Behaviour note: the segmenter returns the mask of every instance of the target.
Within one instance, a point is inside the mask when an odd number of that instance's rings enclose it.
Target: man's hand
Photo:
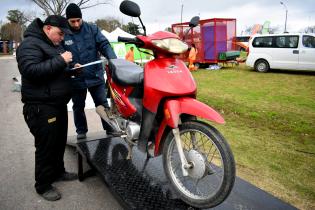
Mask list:
[[[65,62],[67,63],[72,62],[72,53],[68,51],[65,52],[61,54],[61,55]]]
[[[74,65],[74,68],[78,68],[83,69],[79,67],[81,67],[81,64],[77,63]]]
[[[79,67],[81,67],[81,64],[77,63],[74,65],[74,68],[76,68],[75,71],[75,75],[76,75],[80,74],[83,70],[84,69]]]
[[[81,68],[81,64],[77,63],[74,65],[74,68],[78,68],[74,70],[77,72],[75,73],[80,74],[83,70],[83,68]]]

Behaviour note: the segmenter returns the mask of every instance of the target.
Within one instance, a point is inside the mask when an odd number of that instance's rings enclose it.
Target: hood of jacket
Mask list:
[[[49,38],[46,35],[43,30],[44,23],[38,18],[37,18],[29,25],[24,33],[24,38],[31,37],[35,37],[49,43],[49,44],[53,45],[53,44]]]

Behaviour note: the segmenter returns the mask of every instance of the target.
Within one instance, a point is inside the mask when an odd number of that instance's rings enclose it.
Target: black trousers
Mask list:
[[[51,188],[51,184],[65,172],[64,164],[63,160],[67,138],[68,118],[67,108],[66,104],[62,105],[33,104],[32,104],[24,104],[23,111],[24,118],[29,128],[35,139],[35,188],[37,193],[41,194]]]

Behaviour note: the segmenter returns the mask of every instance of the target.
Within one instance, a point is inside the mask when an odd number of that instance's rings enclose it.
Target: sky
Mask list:
[[[140,6],[141,10],[141,18],[145,25],[149,34],[159,30],[163,30],[172,24],[181,22],[181,9],[183,4],[182,22],[188,22],[192,16],[199,15],[201,19],[218,18],[236,18],[237,22],[237,34],[241,35],[246,28],[256,24],[262,24],[267,20],[271,22],[271,27],[278,27],[281,33],[284,29],[286,10],[284,6],[277,0],[223,0],[219,1],[203,0],[132,0]],[[286,7],[288,12],[287,23],[287,30],[290,32],[297,32],[306,27],[315,25],[315,0],[282,0]],[[132,22],[139,24],[138,19],[129,17],[123,14],[119,10],[119,6],[122,0],[112,0],[111,4],[101,5],[88,9],[82,10],[84,20],[91,21],[108,17],[108,16],[115,17],[124,23]],[[40,8],[35,5],[31,0],[0,0],[0,20],[6,21],[7,11],[11,9],[18,9],[25,12],[31,12],[38,15],[42,13]]]

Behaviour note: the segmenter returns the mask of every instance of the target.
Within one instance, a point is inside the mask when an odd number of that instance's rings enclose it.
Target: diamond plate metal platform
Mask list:
[[[121,138],[104,138],[104,134],[98,138],[94,134],[94,138],[89,138],[85,141],[81,141],[76,144],[79,153],[79,172],[82,176],[82,155],[87,161],[101,176],[110,189],[113,194],[120,202],[125,209],[140,210],[153,210],[157,209],[182,210],[192,210],[197,208],[191,207],[179,200],[167,181],[162,164],[162,157],[151,158],[147,160],[145,155],[139,151],[134,147],[133,152],[133,156],[131,160],[125,160],[128,152],[126,143]],[[220,210],[295,210],[296,208],[280,200],[239,178],[237,178],[233,189],[229,197],[220,205],[211,209]],[[81,182],[85,177],[81,177]]]

